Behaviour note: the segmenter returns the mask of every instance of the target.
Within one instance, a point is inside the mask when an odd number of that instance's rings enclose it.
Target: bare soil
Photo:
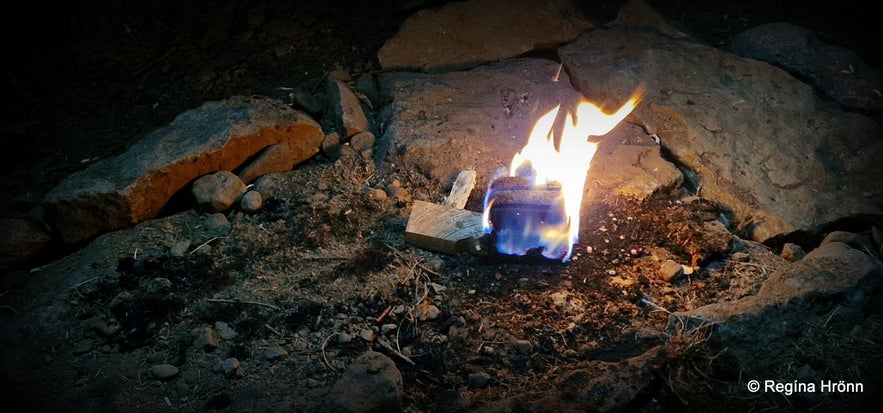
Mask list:
[[[258,213],[231,212],[232,231],[215,235],[195,211],[142,225],[126,239],[133,244],[108,247],[107,260],[91,263],[113,276],[86,279],[71,290],[33,282],[0,295],[3,321],[28,326],[9,342],[34,344],[33,358],[6,362],[1,400],[5,411],[218,411],[308,410],[316,407],[352,359],[370,348],[393,357],[403,377],[405,411],[472,411],[518,396],[540,400],[559,391],[560,379],[592,361],[619,362],[656,348],[660,355],[648,392],[634,401],[646,411],[703,410],[717,405],[715,398],[730,391],[745,399],[739,410],[776,408],[775,402],[727,387],[740,373],[711,362],[719,349],[702,347],[706,332],[668,329],[669,313],[754,294],[769,274],[787,263],[766,247],[742,240],[712,224],[724,213],[717,206],[683,193],[658,195],[642,202],[622,198],[611,204],[585,204],[577,253],[569,263],[488,255],[445,256],[416,249],[403,242],[410,200],[366,195],[364,186],[383,188],[395,182],[413,198],[440,202],[446,191],[409,167],[407,160],[393,160],[400,167],[380,170],[357,155],[333,160],[321,155],[295,170],[264,181],[265,205]],[[3,139],[12,150],[3,151],[3,192],[9,196],[4,214],[21,214],[65,176],[97,159],[120,153],[135,140],[199,104],[237,94],[271,96],[287,102],[289,87],[320,88],[327,73],[339,67],[353,75],[376,70],[375,52],[413,11],[399,2],[327,2],[298,5],[251,1],[157,2],[147,6],[98,1],[39,12],[43,24],[19,29],[28,39],[7,52],[3,76]],[[659,1],[657,6],[712,43],[719,43],[747,27],[794,11],[747,3],[692,8],[678,2]],[[15,311],[39,294],[51,294],[70,309],[52,323]],[[226,322],[237,334],[214,347],[195,346],[193,330]],[[697,267],[697,271],[670,283],[656,274],[665,259]],[[614,16],[616,3],[582,2],[587,15],[600,24]],[[165,382],[151,377],[150,367],[166,363],[180,367],[181,375]],[[242,363],[241,373],[224,374],[216,365],[231,356]],[[168,247],[185,238],[193,242],[184,256],[170,256]],[[483,188],[477,188],[466,208],[479,211]],[[267,359],[265,349],[281,347],[288,355],[278,360]],[[491,379],[483,387],[470,380],[470,374],[483,372]],[[748,252],[749,262],[732,261],[734,251]],[[827,21],[817,23],[820,29],[846,30]],[[795,12],[796,24],[813,20]],[[836,36],[846,45],[854,38]]]

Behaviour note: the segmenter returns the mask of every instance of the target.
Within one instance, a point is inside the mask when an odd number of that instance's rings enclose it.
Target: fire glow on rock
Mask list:
[[[541,251],[543,257],[564,262],[569,261],[578,238],[581,203],[590,163],[597,149],[597,143],[588,141],[588,137],[605,135],[635,109],[643,94],[639,88],[615,113],[608,114],[594,104],[585,100],[579,101],[575,114],[567,113],[557,149],[553,127],[561,105],[555,107],[537,120],[524,147],[513,158],[508,171],[501,167],[491,179],[485,196],[482,223],[484,232],[492,235],[498,252],[507,255],[523,256],[533,251]]]

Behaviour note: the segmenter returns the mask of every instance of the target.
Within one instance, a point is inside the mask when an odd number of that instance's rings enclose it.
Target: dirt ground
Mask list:
[[[739,238],[712,225],[723,211],[686,193],[661,194],[643,202],[628,200],[584,206],[580,239],[573,260],[567,263],[465,254],[449,257],[406,246],[404,234],[411,198],[439,202],[445,191],[401,161],[402,168],[380,171],[357,155],[331,160],[320,155],[290,173],[263,180],[259,186],[268,195],[263,209],[255,214],[230,213],[231,231],[215,235],[196,212],[140,225],[106,271],[114,276],[87,279],[73,289],[53,290],[70,309],[49,332],[36,319],[28,330],[35,345],[34,358],[5,365],[2,402],[5,411],[297,411],[315,408],[349,363],[367,348],[393,357],[403,378],[405,411],[472,411],[515,396],[540,399],[556,391],[561,378],[589,361],[619,362],[657,347],[662,355],[648,395],[637,397],[644,411],[702,410],[715,405],[715,395],[728,388],[708,378],[731,378],[739,372],[710,370],[711,350],[702,347],[703,331],[667,331],[669,313],[754,294],[769,274],[787,263],[769,248]],[[71,3],[51,10],[30,10],[42,24],[6,26],[18,30],[3,62],[3,172],[4,214],[20,213],[65,176],[97,159],[118,154],[138,138],[204,102],[241,94],[270,96],[285,101],[292,86],[318,90],[328,72],[339,67],[353,75],[376,70],[376,51],[415,10],[405,1],[363,2],[335,1],[294,5],[282,2],[247,1],[155,2],[148,6],[99,1]],[[719,45],[743,29],[761,22],[789,19],[860,51],[864,44],[839,18],[865,19],[846,4],[822,20],[818,10],[795,10],[770,2],[743,2],[691,7],[677,0],[650,2],[708,42]],[[45,292],[29,284],[2,294],[2,318],[17,317],[23,301]],[[195,331],[224,322],[237,334],[215,345],[195,345]],[[617,2],[578,2],[589,18],[599,24],[614,18]],[[697,271],[671,283],[656,274],[665,259],[696,266]],[[371,197],[362,192],[366,183],[381,188],[395,184],[406,191],[407,197]],[[167,381],[152,379],[150,367],[168,363],[182,368],[181,376]],[[747,398],[738,410],[780,407],[763,398]],[[177,257],[167,252],[178,240],[192,241],[185,254]],[[226,372],[217,363],[235,357],[243,366]],[[483,188],[476,189],[467,208],[479,208]],[[278,360],[266,354],[268,347],[286,351]],[[736,251],[748,254],[748,262],[732,258]]]

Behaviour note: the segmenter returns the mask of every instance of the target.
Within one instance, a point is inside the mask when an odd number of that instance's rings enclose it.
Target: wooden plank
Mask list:
[[[460,209],[464,208],[475,185],[476,181],[476,171],[472,170],[465,170],[460,172],[452,187],[450,193],[443,202],[444,205],[448,205]]]
[[[426,250],[449,254],[455,254],[468,250],[475,240],[483,235],[482,222],[482,214],[465,210],[448,205],[442,205],[416,200],[413,204],[405,232],[405,239],[406,243]]]

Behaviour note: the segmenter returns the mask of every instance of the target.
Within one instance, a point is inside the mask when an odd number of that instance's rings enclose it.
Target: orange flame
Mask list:
[[[567,112],[558,149],[556,150],[553,126],[561,105],[554,108],[539,118],[535,124],[524,147],[513,157],[509,170],[508,176],[523,175],[524,168],[529,168],[535,186],[544,186],[556,183],[560,186],[564,201],[564,212],[568,222],[559,228],[544,228],[542,234],[538,234],[543,241],[541,246],[551,250],[557,250],[562,247],[567,251],[563,261],[567,261],[570,257],[574,245],[578,240],[580,208],[589,166],[597,148],[597,143],[587,141],[589,136],[599,136],[607,134],[629,114],[635,109],[644,93],[640,87],[617,111],[611,114],[606,113],[593,103],[583,100],[578,103],[575,115]],[[487,211],[490,205],[485,205],[485,227],[487,231],[491,224],[488,220]],[[533,227],[524,230],[535,230]]]

